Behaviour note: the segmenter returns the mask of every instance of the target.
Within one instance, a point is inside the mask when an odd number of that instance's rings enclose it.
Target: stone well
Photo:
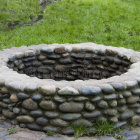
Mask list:
[[[43,44],[39,45],[33,45],[29,47],[23,46],[19,48],[13,48],[0,51],[0,109],[1,115],[10,120],[12,123],[17,124],[21,127],[26,127],[33,130],[46,131],[50,130],[64,134],[73,134],[74,130],[70,126],[81,125],[89,126],[90,128],[94,127],[95,121],[102,120],[107,120],[114,123],[115,127],[119,127],[128,123],[140,125],[140,52],[136,52],[132,50],[123,48],[117,48],[109,46],[98,45],[93,43],[84,43],[82,44],[57,44],[47,45]]]

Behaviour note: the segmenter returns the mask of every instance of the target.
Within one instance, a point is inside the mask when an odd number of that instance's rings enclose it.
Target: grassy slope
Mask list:
[[[89,42],[93,42],[101,44],[116,46],[123,46],[127,48],[131,48],[136,50],[140,50],[140,0],[63,0],[63,1],[51,5],[46,8],[46,12],[44,15],[44,19],[39,23],[33,26],[23,27],[17,27],[13,30],[0,32],[0,49],[15,46],[27,45],[45,43],[70,43]]]

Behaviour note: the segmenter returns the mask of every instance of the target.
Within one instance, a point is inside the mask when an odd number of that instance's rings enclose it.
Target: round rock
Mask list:
[[[96,95],[101,93],[101,89],[98,87],[88,86],[84,86],[86,87],[82,87],[81,93],[84,95]]]

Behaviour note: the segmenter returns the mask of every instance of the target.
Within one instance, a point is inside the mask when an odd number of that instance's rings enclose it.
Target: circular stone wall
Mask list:
[[[97,120],[107,120],[114,123],[115,127],[119,127],[128,123],[140,125],[140,71],[139,73],[140,65],[140,53],[135,51],[123,48],[117,48],[109,46],[98,45],[93,43],[84,43],[82,44],[57,44],[47,45],[43,44],[29,47],[23,46],[19,48],[13,48],[0,51],[0,109],[1,113],[5,118],[10,119],[12,123],[17,124],[22,127],[26,127],[33,130],[46,131],[50,130],[64,134],[73,134],[74,130],[70,126],[83,125],[92,128]]]

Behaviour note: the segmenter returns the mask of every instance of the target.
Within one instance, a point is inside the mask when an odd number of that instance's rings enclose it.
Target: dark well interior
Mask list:
[[[39,53],[33,56],[24,57],[22,58],[13,60],[13,61],[9,60],[8,65],[8,67],[20,73],[23,73],[28,75],[32,77],[37,77],[41,79],[47,79],[62,80],[66,80],[70,81],[75,80],[99,79],[108,78],[116,75],[120,75],[128,70],[131,64],[131,63],[127,58],[119,56],[117,53],[111,51],[107,51],[103,53],[99,51],[95,53],[93,52],[87,51],[71,52],[71,53],[64,51],[66,50],[62,48],[58,48],[54,50],[55,51],[50,53],[43,51],[43,50]]]

